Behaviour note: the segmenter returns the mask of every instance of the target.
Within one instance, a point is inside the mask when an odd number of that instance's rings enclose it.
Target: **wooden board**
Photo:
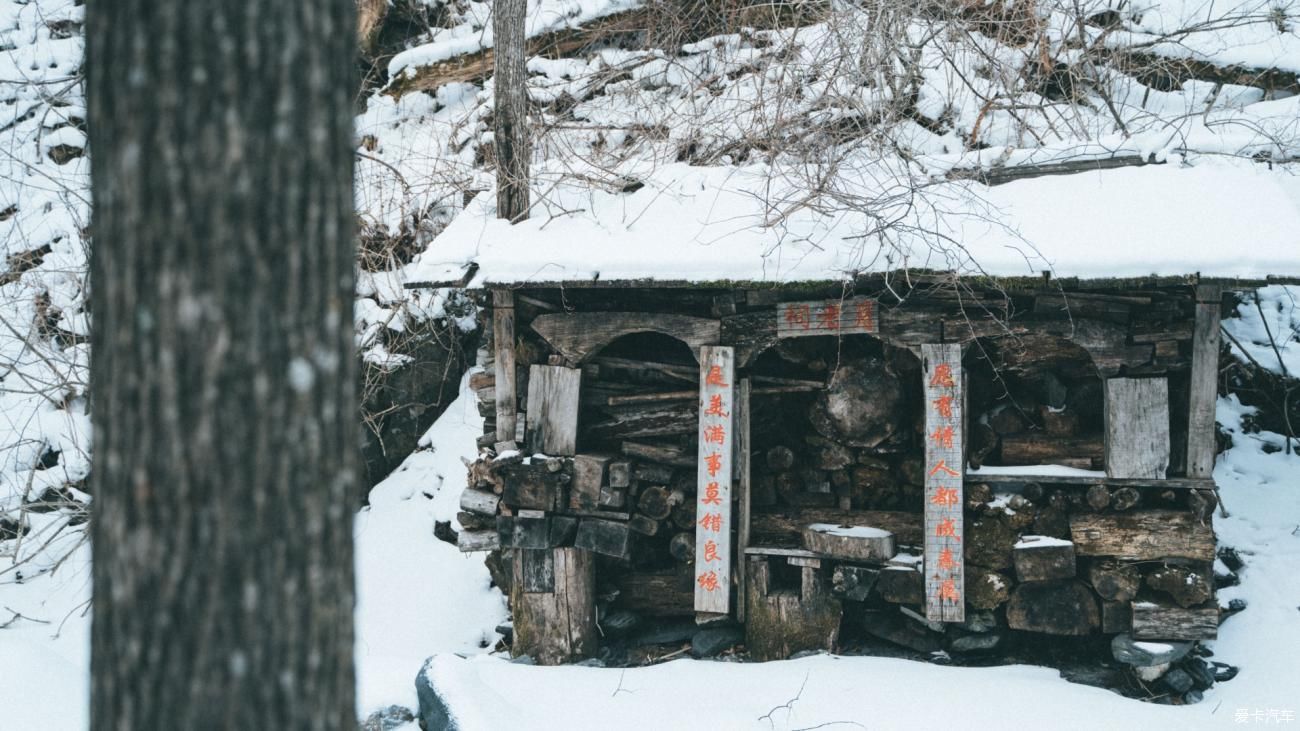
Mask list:
[[[575,454],[578,428],[579,399],[581,370],[559,366],[531,365],[529,372],[528,394],[526,416],[528,444],[531,451],[554,456],[571,456]]]
[[[1136,601],[1131,604],[1132,612],[1131,622],[1133,638],[1140,640],[1203,640],[1216,638],[1220,612],[1216,605],[1201,607],[1185,608],[1146,601]]]
[[[894,534],[897,543],[914,545],[923,543],[923,524],[921,515],[902,511],[841,510],[837,508],[802,508],[789,515],[777,513],[753,513],[751,520],[751,541],[761,540],[790,546],[801,545],[803,526],[815,522],[855,525],[870,525],[886,529]]]
[[[697,465],[696,584],[694,606],[697,612],[724,614],[730,611],[731,569],[731,498],[733,477],[734,413],[734,349],[726,346],[705,346],[700,349],[700,410]]]
[[[1215,419],[1220,341],[1220,326],[1221,288],[1216,285],[1202,285],[1197,287],[1197,300],[1193,333],[1186,457],[1186,476],[1196,478],[1212,478],[1216,450]]]
[[[540,665],[554,665],[593,655],[598,649],[595,602],[594,559],[591,553],[571,547],[546,550],[551,555],[552,592],[529,592],[526,587],[546,583],[540,574],[545,568],[544,562],[530,562],[526,571],[524,551],[517,551],[512,563],[513,575],[511,605],[513,615],[514,635],[511,651],[515,656],[530,655]]]
[[[508,441],[516,438],[516,414],[517,406],[515,348],[515,329],[513,296],[511,290],[493,290],[493,323],[496,436],[497,441]]]
[[[778,303],[776,310],[776,334],[778,338],[849,334],[870,334],[879,332],[876,301],[865,297],[856,298],[800,302]]]
[[[549,549],[536,550],[526,549],[520,549],[519,553],[521,559],[522,589],[524,593],[555,592],[554,552]]]
[[[1109,556],[1125,560],[1142,561],[1174,558],[1213,561],[1215,554],[1215,536],[1210,525],[1202,523],[1191,512],[1166,510],[1140,510],[1131,512],[1106,514],[1076,513],[1070,517],[1071,538],[1075,545],[1076,553],[1081,556]]]
[[[963,544],[963,479],[965,464],[963,447],[964,395],[960,344],[923,344],[921,348],[924,376],[925,410],[925,522],[924,545],[926,617],[929,621],[964,622],[965,594]]]
[[[721,327],[719,320],[665,313],[621,312],[548,313],[532,320],[531,327],[572,364],[579,364],[619,337],[635,333],[654,332],[668,335],[686,343],[694,352],[704,345],[719,342]]]
[[[1107,476],[1114,478],[1138,478],[1163,479],[1166,475],[1170,457],[1168,382],[1166,378],[1113,378],[1105,380],[1105,459]]]

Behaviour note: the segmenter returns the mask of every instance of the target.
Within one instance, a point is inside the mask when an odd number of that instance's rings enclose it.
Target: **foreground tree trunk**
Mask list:
[[[526,0],[493,0],[494,73],[494,149],[497,179],[497,216],[513,223],[528,217],[530,203],[529,170],[531,151],[527,113],[528,107],[525,36]]]
[[[356,37],[353,0],[297,0],[160,3],[150,0],[87,3],[88,123],[93,153],[92,364],[94,447],[92,722],[93,729],[356,729],[352,654],[353,576],[350,491],[358,478],[356,402],[351,324],[354,268],[351,111]]]

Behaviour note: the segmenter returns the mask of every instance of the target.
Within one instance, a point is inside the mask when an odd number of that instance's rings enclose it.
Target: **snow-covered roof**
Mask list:
[[[909,268],[1011,277],[1036,276],[1049,269],[1056,277],[1094,278],[1199,275],[1203,277],[1257,280],[1300,276],[1300,174],[1256,163],[1202,159],[1193,164],[1181,162],[1026,179],[992,187],[970,181],[944,182],[869,213],[886,215],[893,228],[882,235],[870,232],[881,220],[865,212],[808,208],[790,213],[770,227],[774,199],[789,200],[765,167],[695,167],[680,163],[659,167],[640,179],[644,186],[630,193],[551,189],[544,205],[535,205],[531,218],[513,225],[495,218],[493,195],[481,193],[405,271],[408,286],[458,280],[476,263],[469,285],[626,280],[779,282],[840,279],[859,274]]]

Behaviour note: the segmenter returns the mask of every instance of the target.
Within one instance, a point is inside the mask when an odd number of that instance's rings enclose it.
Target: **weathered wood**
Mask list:
[[[840,564],[835,566],[832,575],[832,593],[844,600],[855,601],[865,601],[875,586],[881,571],[880,569]]]
[[[548,549],[536,550],[522,549],[518,551],[521,561],[521,568],[522,590],[527,593],[546,592],[555,592],[555,582],[554,552]]]
[[[1050,483],[1054,484],[1084,486],[1104,484],[1113,487],[1159,487],[1167,489],[1214,489],[1213,479],[1202,478],[1129,479],[1109,478],[1103,475],[1092,476],[1082,475],[1063,476],[1047,475],[999,474],[987,470],[968,472],[966,476],[966,483],[986,483],[1004,485],[1021,485],[1033,483]]]
[[[1081,581],[1033,583],[1017,585],[1006,608],[1007,623],[1013,629],[1057,635],[1080,636],[1089,634],[1100,626],[1100,610],[1091,592]]]
[[[656,464],[638,463],[634,470],[634,478],[644,483],[663,484],[668,484],[672,481],[674,473],[673,467],[662,464]],[[634,446],[633,450],[640,450],[641,446]],[[693,459],[689,465],[694,466]]]
[[[490,516],[496,514],[501,497],[492,492],[467,488],[461,492],[459,504],[460,509],[467,512]]]
[[[920,544],[923,539],[922,517],[918,514],[898,511],[846,511],[833,508],[805,508],[792,515],[769,513],[756,513],[752,516],[751,535],[765,543],[780,543],[784,545],[801,545],[803,527],[812,522],[855,525],[869,525],[882,528],[894,534],[897,543],[908,544]]]
[[[1089,581],[1098,595],[1108,602],[1128,603],[1136,596],[1141,585],[1142,577],[1136,567],[1130,564],[1111,561],[1101,561],[1093,563],[1088,572]]]
[[[693,598],[695,573],[688,563],[681,563],[678,568],[656,572],[628,572],[615,576],[612,581],[618,593],[613,602],[613,607],[631,610],[648,616],[694,616]]]
[[[892,603],[918,606],[925,603],[925,597],[926,585],[925,576],[914,568],[888,567],[881,571],[877,579],[875,590],[883,600]]]
[[[517,405],[515,351],[515,323],[512,291],[506,289],[493,290],[494,389],[495,393],[496,437],[499,442],[516,438],[516,413]]]
[[[660,521],[654,519],[644,515],[639,514],[631,516],[627,524],[629,530],[645,536],[653,536],[658,534],[660,527]]]
[[[526,465],[521,461],[510,461],[498,467],[494,465],[491,469],[495,478],[500,480],[503,488],[502,501],[513,509],[532,509],[550,511],[559,509],[562,495],[561,473],[552,473],[539,461],[535,460]]]
[[[457,535],[457,547],[462,552],[490,551],[500,549],[500,542],[497,529],[476,531],[462,530]]]
[[[721,328],[719,320],[674,314],[635,312],[577,312],[544,314],[534,319],[530,326],[571,363],[579,364],[617,338],[635,333],[654,332],[670,336],[686,343],[694,353],[707,344],[719,342]]]
[[[657,403],[634,406],[602,406],[593,410],[582,430],[589,438],[604,441],[694,434],[698,424],[698,410],[695,400],[698,393],[692,390],[689,394],[690,401]]]
[[[1111,507],[1117,511],[1125,511],[1138,505],[1141,501],[1141,493],[1134,487],[1122,487],[1115,490],[1111,496]]]
[[[625,455],[673,466],[686,467],[696,467],[695,455],[680,447],[673,445],[655,444],[643,442],[625,441],[620,444],[620,451]],[[637,475],[639,479],[646,479],[641,476],[640,466]]]
[[[528,394],[526,414],[527,436],[530,450],[551,455],[575,455],[577,441],[581,370],[559,366],[532,365],[529,370]]]
[[[1187,608],[1202,604],[1213,596],[1213,572],[1208,566],[1199,568],[1179,565],[1165,565],[1157,568],[1146,575],[1144,581],[1152,589],[1168,596],[1180,607]]]
[[[1222,295],[1221,288],[1216,285],[1202,285],[1197,287],[1197,299],[1192,346],[1192,360],[1189,384],[1189,403],[1185,473],[1189,478],[1212,478],[1216,449],[1215,420],[1220,342],[1220,311]]]
[[[642,490],[637,501],[637,511],[655,520],[663,520],[669,517],[674,507],[686,499],[680,491],[671,490],[661,486],[652,486]]]
[[[1109,506],[1111,498],[1109,490],[1103,485],[1093,485],[1086,491],[1085,498],[1090,507],[1098,511],[1103,510]]]
[[[688,563],[693,562],[695,555],[695,536],[694,532],[679,532],[672,537],[669,542],[669,553],[677,560],[681,562]]]
[[[632,479],[632,467],[630,462],[625,460],[617,460],[609,463],[607,468],[608,474],[609,486],[613,488],[626,488],[630,487]]]
[[[570,486],[570,506],[575,509],[592,510],[601,507],[612,507],[601,504],[601,491],[607,480],[608,465],[615,458],[611,455],[601,454],[578,454],[573,459],[573,476]]]
[[[1048,581],[1074,577],[1076,573],[1076,558],[1074,546],[1068,541],[1042,536],[1024,536],[1013,548],[1013,558],[1018,580],[1022,582]]]
[[[797,590],[782,589],[772,586],[769,558],[753,557],[745,561],[747,574],[746,615],[746,647],[755,660],[771,660],[784,659],[797,652],[807,650],[834,650],[838,640],[842,608],[841,602],[832,595],[821,570],[810,567],[800,567],[800,585]]]
[[[579,522],[575,543],[575,547],[618,558],[629,558],[631,553],[632,535],[627,523],[593,518],[582,518]]]
[[[551,548],[549,521],[545,518],[499,515],[496,519],[496,525],[501,548],[537,549]]]
[[[752,492],[752,445],[750,427],[751,401],[751,381],[747,378],[741,380],[737,391],[735,408],[736,414],[736,459],[738,463],[738,475],[737,479],[739,519],[737,530],[737,556],[739,561],[744,561],[745,552],[749,545],[750,535]],[[736,607],[737,621],[744,623],[745,619],[748,570],[737,571],[737,595],[741,598]],[[692,520],[695,514],[693,510]]]
[[[1131,622],[1133,638],[1141,640],[1207,640],[1216,638],[1219,621],[1219,608],[1212,603],[1207,606],[1195,608],[1185,608],[1148,601],[1136,601],[1131,604],[1132,618]]]
[[[1170,454],[1168,382],[1166,378],[1112,378],[1105,381],[1105,459],[1107,477],[1164,479],[1169,464]]]
[[[1106,634],[1118,633],[1131,631],[1132,616],[1131,603],[1127,601],[1114,601],[1102,600],[1101,605],[1101,631]]]
[[[600,508],[607,508],[618,509],[627,507],[627,488],[617,488],[603,485],[600,489],[597,503]]]
[[[835,558],[868,562],[882,562],[892,557],[895,553],[894,535],[888,531],[880,528],[864,525],[843,526],[829,523],[814,523],[804,528],[802,535],[805,548],[815,553]]]
[[[925,489],[924,520],[925,594],[926,616],[929,621],[962,622],[965,616],[963,489],[965,462],[963,444],[965,407],[960,344],[923,344],[921,348],[924,375],[925,411]]]
[[[512,223],[528,217],[530,202],[530,181],[529,176],[532,147],[528,116],[529,105],[525,39],[528,22],[526,0],[494,0],[492,13],[493,63],[493,151],[496,185],[496,216]]]
[[[734,349],[727,346],[704,346],[699,349],[700,377],[699,407],[700,413],[697,470],[697,494],[696,589],[694,605],[697,612],[724,614],[730,612],[732,522],[731,503],[734,449]]]
[[[1102,439],[1098,437],[1056,437],[1035,433],[1008,434],[1001,439],[1001,464],[1011,466],[1019,466],[1060,464],[1068,460],[1101,461],[1105,452]]]
[[[561,664],[594,654],[598,648],[595,605],[594,561],[591,553],[572,547],[551,549],[554,591],[547,593],[526,591],[524,550],[514,552],[511,596],[514,636],[511,651],[514,656],[529,655],[539,664],[548,665]]]
[[[1082,556],[1107,556],[1125,560],[1141,561],[1168,558],[1182,558],[1205,561],[1214,560],[1215,540],[1212,528],[1198,520],[1190,512],[1165,510],[1144,510],[1132,512],[1111,514],[1076,513],[1070,517],[1071,536],[1078,554]]]
[[[776,310],[776,333],[778,338],[800,337],[818,335],[871,334],[879,332],[879,324],[876,317],[876,301],[865,297],[856,297],[849,299],[778,303]]]

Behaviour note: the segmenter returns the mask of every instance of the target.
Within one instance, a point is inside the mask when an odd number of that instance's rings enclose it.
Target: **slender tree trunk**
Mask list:
[[[526,87],[525,44],[526,0],[494,0],[493,12],[495,121],[494,148],[497,173],[497,217],[514,222],[527,218],[529,207],[529,166],[531,151],[527,117],[528,99]]]
[[[92,729],[355,729],[353,656],[353,558],[349,494],[358,477],[356,399],[351,325],[354,271],[351,110],[356,40],[353,0],[245,0],[178,2],[121,0],[87,3],[88,123],[93,154],[92,371],[94,446]]]

